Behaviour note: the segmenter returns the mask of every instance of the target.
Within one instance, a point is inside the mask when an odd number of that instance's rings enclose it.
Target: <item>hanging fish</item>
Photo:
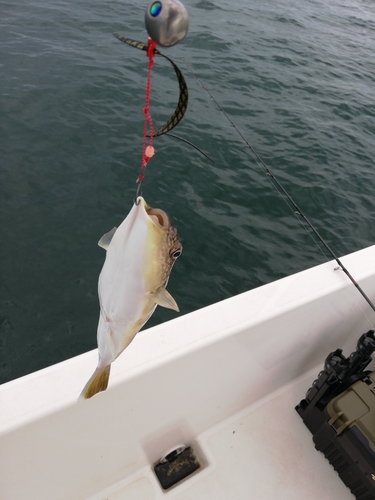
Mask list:
[[[177,235],[177,231],[173,226],[168,215],[163,210],[150,208],[142,197],[138,197],[127,217],[118,228],[114,228],[100,239],[98,245],[107,250],[106,258],[99,279],[98,287],[100,307],[100,314],[97,335],[99,357],[98,366],[81,393],[80,399],[87,399],[107,388],[111,363],[120,355],[151,316],[157,305],[179,311],[177,304],[166,288],[171,270],[176,259],[181,255],[182,247]]]

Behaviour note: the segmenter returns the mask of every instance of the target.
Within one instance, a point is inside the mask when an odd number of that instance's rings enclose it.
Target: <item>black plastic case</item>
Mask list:
[[[371,361],[371,355],[375,349],[374,331],[370,330],[359,339],[356,350],[346,359],[339,348],[333,352],[326,359],[324,368],[296,409],[306,425],[313,435],[313,440],[316,448],[323,453],[355,496],[357,500],[375,500],[375,371],[370,373],[363,370]]]

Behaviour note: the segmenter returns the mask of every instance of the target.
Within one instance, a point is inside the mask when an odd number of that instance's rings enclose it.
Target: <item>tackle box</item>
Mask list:
[[[307,393],[305,398],[295,408],[312,434],[316,449],[322,452],[337,472],[344,483],[352,492],[357,500],[375,500],[375,371],[369,372],[363,370],[372,360],[371,355],[375,349],[375,342],[374,331],[370,330],[359,339],[356,350],[346,359],[339,348],[330,354],[325,361],[324,369],[318,376]]]

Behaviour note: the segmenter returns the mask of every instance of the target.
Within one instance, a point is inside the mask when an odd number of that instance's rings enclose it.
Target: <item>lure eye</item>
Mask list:
[[[172,254],[173,258],[177,259],[182,253],[182,249],[179,249],[177,250]]]
[[[162,6],[161,2],[157,1],[150,6],[150,7],[149,11],[152,17],[157,17],[160,13],[162,9]]]
[[[175,45],[186,36],[188,29],[188,15],[186,9],[180,0],[151,0],[151,3],[146,7],[145,14],[145,24],[149,37],[157,44],[163,47],[169,47]]]

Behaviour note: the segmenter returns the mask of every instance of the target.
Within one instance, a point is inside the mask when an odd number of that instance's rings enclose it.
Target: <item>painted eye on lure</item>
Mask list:
[[[188,29],[188,16],[185,6],[178,0],[161,0],[159,1],[153,1],[147,8],[145,14],[145,23],[148,34],[157,44],[163,47],[167,47],[175,45],[186,36]]]
[[[161,2],[157,1],[150,6],[150,7],[149,11],[152,17],[155,17],[159,15],[162,9],[162,5]]]

